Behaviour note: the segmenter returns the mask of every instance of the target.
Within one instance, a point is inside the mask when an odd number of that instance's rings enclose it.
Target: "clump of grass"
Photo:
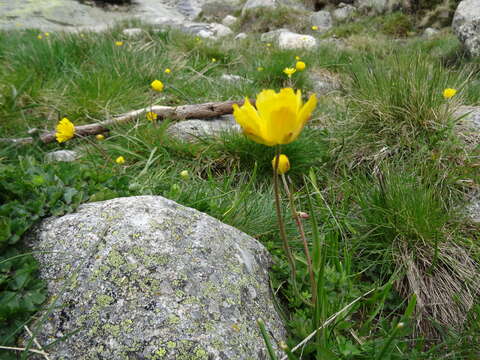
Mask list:
[[[306,13],[303,11],[286,7],[278,7],[273,9],[266,8],[254,9],[245,12],[239,19],[238,24],[239,30],[246,32],[254,32],[261,33],[270,31],[281,28],[287,28],[292,31],[304,31],[308,29],[308,21],[306,21]]]

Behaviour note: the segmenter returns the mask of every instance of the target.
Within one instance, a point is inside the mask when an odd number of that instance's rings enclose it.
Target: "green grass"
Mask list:
[[[37,31],[0,32],[0,137],[23,137],[31,127],[52,130],[60,118],[67,117],[78,125],[92,122],[153,104],[170,106],[253,97],[264,88],[297,87],[306,95],[314,88],[308,71],[326,71],[342,80],[342,91],[322,97],[309,125],[298,139],[282,148],[293,166],[288,175],[296,209],[311,215],[303,222],[313,260],[318,299],[313,307],[307,304],[313,296],[302,241],[290,215],[286,194],[282,195],[287,234],[297,262],[296,292],[278,233],[271,181],[271,162],[275,149],[256,144],[239,134],[228,133],[190,145],[171,139],[165,131],[171,121],[155,125],[143,119],[112,127],[105,141],[75,138],[64,144],[37,144],[23,148],[1,145],[0,152],[0,224],[9,231],[0,231],[0,292],[9,296],[0,296],[0,345],[14,345],[18,329],[41,305],[28,302],[30,291],[46,292],[36,280],[37,266],[31,256],[22,261],[10,258],[26,251],[20,237],[43,217],[72,211],[81,203],[134,195],[160,195],[213,216],[260,240],[275,258],[270,278],[289,331],[288,347],[293,348],[333,315],[333,321],[304,346],[302,359],[474,359],[480,350],[467,339],[478,337],[478,290],[474,283],[479,270],[478,224],[471,224],[461,211],[465,206],[465,197],[480,181],[478,170],[479,147],[465,147],[455,133],[454,109],[460,104],[479,105],[478,62],[463,57],[457,40],[451,34],[433,39],[411,38],[393,43],[392,37],[408,35],[411,20],[404,15],[394,14],[337,26],[331,33],[343,38],[341,47],[327,43],[313,51],[286,51],[258,42],[253,36],[243,42],[202,40],[173,31],[160,32],[136,22],[145,32],[137,38],[125,38],[120,31],[128,24],[120,24],[107,33],[64,34],[53,33],[39,41]],[[82,150],[84,157],[72,164],[46,164],[45,152],[58,149]],[[307,71],[295,73],[290,82],[281,71],[295,64],[295,55],[307,63]],[[239,75],[251,81],[228,83],[219,79],[223,73]],[[153,93],[148,85],[157,78],[166,84],[163,93]],[[263,18],[288,23],[290,14],[279,12]],[[253,24],[248,14],[240,23],[263,32],[265,23]],[[441,96],[445,87],[457,88],[459,93],[448,101]],[[427,293],[440,304],[422,307],[417,304],[428,301]],[[458,289],[458,302],[452,305],[452,289]],[[114,163],[117,156],[125,156],[125,165]],[[2,352],[0,358],[16,358],[12,353]],[[184,169],[190,174],[186,179],[179,175]],[[123,47],[114,46],[116,40],[124,41]]]

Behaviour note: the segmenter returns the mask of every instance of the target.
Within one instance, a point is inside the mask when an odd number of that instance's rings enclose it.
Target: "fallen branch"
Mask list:
[[[101,122],[77,126],[75,128],[75,136],[79,137],[99,134],[108,131],[108,127],[112,125],[123,123],[136,119],[149,111],[155,112],[160,120],[164,119],[179,120],[192,119],[190,118],[204,119],[217,117],[222,115],[231,114],[233,111],[233,104],[243,105],[243,101],[228,101],[224,102],[214,102],[199,104],[192,104],[175,107],[165,106],[154,106],[132,111]],[[0,138],[0,143],[6,143],[23,145],[33,143],[33,137],[27,137],[25,138]],[[55,131],[51,131],[40,135],[39,138],[43,143],[49,143],[56,140]]]

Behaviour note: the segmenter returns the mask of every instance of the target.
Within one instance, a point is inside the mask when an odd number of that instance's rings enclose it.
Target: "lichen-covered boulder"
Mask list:
[[[480,4],[479,0],[462,0],[458,6],[455,12],[452,24],[452,27],[454,32],[463,44],[471,56],[480,56]]]
[[[268,269],[271,259],[265,248],[253,238],[209,216],[158,196],[138,196],[82,205],[76,213],[44,220],[28,240],[41,265],[41,276],[47,283],[53,310],[38,330],[37,337],[42,345],[67,336],[49,349],[51,359],[60,360],[115,359],[267,359],[265,346],[256,324],[258,318],[263,318],[275,344],[285,338],[285,330],[274,306],[268,280]]]
[[[176,122],[169,126],[166,132],[170,137],[180,141],[189,142],[196,142],[203,139],[221,136],[223,134],[229,132],[236,133],[240,133],[241,129],[239,125],[235,121],[232,115],[225,115],[218,118],[209,120],[201,119],[193,119]],[[225,80],[229,82],[233,80]],[[245,81],[248,79],[242,79]]]

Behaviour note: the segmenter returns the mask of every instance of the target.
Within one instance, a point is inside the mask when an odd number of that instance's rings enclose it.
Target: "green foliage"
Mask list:
[[[247,11],[240,17],[238,26],[240,31],[244,31],[261,33],[283,28],[287,28],[293,31],[304,31],[310,28],[307,25],[306,16],[306,12],[286,7],[279,6],[273,9],[267,8],[252,9]]]

